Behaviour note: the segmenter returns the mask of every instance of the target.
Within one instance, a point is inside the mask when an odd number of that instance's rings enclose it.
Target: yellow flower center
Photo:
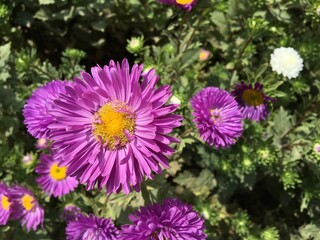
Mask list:
[[[134,131],[135,127],[135,119],[134,114],[130,108],[124,103],[118,102],[109,102],[100,108],[97,114],[97,120],[94,124],[94,135],[111,149],[119,148],[125,146],[129,141],[128,137],[132,135]]]
[[[220,110],[218,109],[210,109],[211,117],[211,118],[215,124],[219,124],[222,120],[220,114]]]
[[[190,4],[194,1],[192,0],[176,0],[176,3],[183,5]]]
[[[53,179],[57,181],[64,180],[66,177],[66,173],[67,169],[66,165],[65,167],[60,167],[59,168],[58,163],[54,163],[54,165],[53,163],[50,169],[50,175]]]
[[[25,209],[25,210],[30,211],[33,207],[34,205],[33,200],[34,202],[34,198],[28,194],[24,194],[24,196],[22,198],[22,204]]]
[[[3,195],[2,197],[1,204],[2,202],[2,207],[4,210],[8,210],[11,204],[6,196]]]
[[[258,106],[262,105],[264,101],[263,100],[263,96],[261,92],[254,90],[250,89],[245,89],[242,95],[242,98],[245,103],[250,106]]]

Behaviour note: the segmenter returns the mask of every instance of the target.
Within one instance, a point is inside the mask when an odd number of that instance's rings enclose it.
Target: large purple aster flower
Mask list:
[[[226,91],[215,87],[208,87],[203,89],[191,99],[191,103],[193,110],[193,114],[195,117],[194,121],[197,125],[202,139],[209,144],[214,145],[216,149],[220,147],[224,148],[234,144],[237,138],[241,136],[243,130],[242,123],[242,115],[238,108],[238,105],[234,98]]]
[[[31,229],[36,230],[39,224],[43,225],[44,217],[44,211],[35,198],[32,193],[32,192],[20,186],[15,186],[9,189],[9,199],[12,204],[12,219],[20,219],[22,226],[26,226],[27,230],[30,231]]]
[[[82,215],[78,216],[77,220],[73,220],[68,222],[66,230],[67,240],[83,240],[87,239],[98,240],[118,240],[119,232],[115,226],[111,219],[99,218],[91,214],[88,217],[82,214]]]
[[[82,78],[75,78],[75,85],[66,87],[68,94],[61,94],[59,100],[54,101],[55,107],[52,113],[56,118],[57,122],[49,126],[52,130],[51,138],[53,142],[52,147],[57,149],[56,157],[61,160],[62,166],[68,166],[67,174],[79,178],[81,183],[87,183],[87,189],[92,189],[97,182],[99,188],[106,186],[108,193],[119,192],[122,188],[125,193],[129,193],[132,185],[138,192],[144,176],[153,179],[153,172],[160,174],[162,170],[160,164],[164,167],[169,167],[166,155],[170,155],[175,151],[168,145],[172,142],[180,142],[175,138],[167,135],[176,127],[180,126],[181,116],[172,114],[178,106],[177,104],[165,104],[171,95],[171,87],[167,85],[155,88],[159,78],[153,69],[143,76],[140,84],[142,66],[134,65],[131,72],[126,58],[121,64],[111,61],[109,65],[102,68],[98,66],[91,69],[92,76],[85,72],[80,73]]]
[[[60,197],[74,190],[78,185],[78,181],[73,177],[66,175],[67,170],[67,166],[61,167],[59,165],[59,161],[53,159],[51,155],[45,154],[40,154],[40,162],[36,168],[36,172],[40,175],[36,180],[43,190],[45,192],[49,195],[53,195],[55,197]]]
[[[235,84],[235,88],[231,93],[235,98],[238,103],[243,116],[243,118],[250,119],[258,122],[261,120],[265,120],[269,113],[267,109],[267,101],[274,101],[274,99],[265,95],[262,90],[263,89],[263,85],[257,82],[252,87],[252,84],[246,84],[243,82],[240,84]]]
[[[198,0],[158,0],[159,2],[164,4],[173,5],[185,10],[185,11],[189,11],[188,12],[197,4]]]
[[[27,101],[24,107],[23,111],[24,119],[25,117],[24,123],[26,126],[29,133],[36,138],[48,138],[50,130],[46,127],[50,124],[54,122],[54,118],[49,114],[49,112],[52,106],[53,101],[57,98],[60,93],[65,93],[65,86],[70,85],[70,82],[58,80],[54,80],[54,81],[47,83],[41,87],[35,90]]]
[[[178,240],[182,239],[187,240],[201,240],[206,239],[206,234],[204,234],[205,225],[204,224],[204,220],[200,218],[198,214],[193,210],[191,206],[183,203],[180,200],[171,198],[164,201],[162,205],[155,203],[146,207],[141,207],[140,211],[136,211],[133,215],[129,215],[129,218],[133,224],[131,225],[123,225],[120,234],[120,240],[155,240],[164,239]]]
[[[8,222],[11,212],[11,202],[9,201],[8,194],[8,188],[6,184],[4,183],[0,183],[0,199],[1,203],[0,206],[0,225],[4,225]]]

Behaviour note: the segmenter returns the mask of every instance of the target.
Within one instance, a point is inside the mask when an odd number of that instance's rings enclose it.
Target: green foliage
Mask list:
[[[117,0],[113,1],[93,0],[59,0],[17,1],[3,0],[0,5],[0,179],[10,184],[18,183],[31,189],[45,208],[45,223],[43,229],[28,233],[16,222],[12,221],[6,226],[0,228],[0,239],[65,239],[64,230],[65,224],[59,217],[64,206],[69,203],[77,205],[85,212],[112,218],[118,226],[128,222],[128,214],[149,202],[159,202],[170,196],[178,197],[192,205],[206,220],[206,231],[209,239],[320,239],[320,199],[320,156],[314,149],[315,144],[320,144],[320,66],[319,62],[320,17],[317,11],[320,1],[296,0],[252,0],[202,0],[189,14],[175,7],[160,4],[154,0]],[[58,199],[46,197],[35,181],[36,175],[34,171],[41,151],[35,149],[35,139],[28,135],[23,124],[22,108],[34,89],[54,79],[72,79],[82,71],[98,64],[103,67],[110,59],[120,60],[126,56],[130,63],[144,63],[144,72],[154,67],[160,77],[160,84],[172,84],[173,97],[169,101],[181,103],[177,112],[184,116],[183,125],[173,133],[182,142],[173,146],[177,151],[170,159],[170,167],[153,180],[146,181],[142,193],[118,194],[106,195],[104,191],[95,190],[87,192],[82,185],[75,192]],[[227,149],[216,150],[203,142],[192,120],[190,100],[193,95],[205,86],[215,86],[231,91],[234,84],[243,81],[247,83],[262,82],[265,94],[276,99],[268,107],[270,114],[266,120],[258,123],[244,120],[244,133],[236,144]],[[273,73],[269,63],[271,51],[281,46],[296,48],[304,60],[304,69],[297,78],[291,80]],[[201,49],[210,51],[210,58],[204,61],[198,60]],[[28,154],[32,156],[31,163],[25,163],[22,158]]]

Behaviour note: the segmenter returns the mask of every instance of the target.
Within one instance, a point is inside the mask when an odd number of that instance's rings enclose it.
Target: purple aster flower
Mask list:
[[[78,181],[73,177],[66,175],[67,170],[67,166],[61,167],[59,165],[59,161],[53,159],[51,155],[45,154],[40,154],[40,161],[35,171],[40,175],[36,180],[43,190],[45,192],[50,196],[52,195],[55,197],[60,197],[67,194],[75,189],[78,185]]]
[[[49,126],[52,130],[51,138],[53,142],[52,147],[58,151],[54,156],[61,160],[62,166],[68,166],[67,174],[79,178],[81,183],[87,184],[87,189],[92,189],[97,183],[100,190],[106,185],[107,193],[123,191],[129,194],[132,185],[136,191],[140,191],[140,184],[145,176],[152,179],[154,173],[160,174],[162,170],[160,163],[165,169],[169,167],[166,155],[171,155],[175,151],[168,145],[172,142],[179,142],[177,139],[168,135],[174,128],[180,126],[182,117],[178,115],[172,114],[178,106],[177,104],[165,104],[171,96],[171,87],[167,85],[155,88],[159,78],[153,69],[143,76],[140,82],[143,66],[135,64],[131,71],[126,58],[121,64],[111,61],[109,65],[102,68],[98,66],[91,69],[92,76],[85,72],[80,73],[82,78],[75,78],[75,85],[66,87],[68,94],[61,94],[59,100],[54,101],[55,107],[52,113],[56,118],[57,122]]]
[[[72,204],[67,204],[64,209],[62,214],[61,215],[61,219],[65,220],[66,222],[73,221],[77,220],[78,218],[81,214],[81,209],[78,207]]]
[[[191,99],[191,105],[193,109],[193,114],[195,117],[194,121],[197,125],[201,138],[206,142],[212,146],[213,145],[217,148],[221,147],[224,148],[229,146],[235,143],[236,139],[240,137],[243,131],[242,122],[242,115],[238,108],[238,105],[234,98],[226,91],[215,87],[205,87]]]
[[[54,118],[50,114],[49,112],[52,107],[53,102],[59,95],[59,93],[65,93],[65,86],[70,85],[70,82],[58,80],[54,80],[54,81],[47,83],[41,87],[35,90],[27,101],[24,107],[23,111],[24,119],[25,117],[24,123],[26,126],[29,133],[36,138],[48,138],[50,131],[47,126],[54,122]]]
[[[231,93],[235,98],[239,105],[240,110],[242,113],[243,118],[253,120],[258,122],[261,120],[265,120],[269,113],[267,109],[267,101],[274,101],[274,99],[265,95],[262,90],[263,89],[263,85],[257,82],[252,87],[252,84],[246,84],[243,82],[240,84],[235,84],[235,88]]]
[[[118,240],[119,232],[115,226],[111,219],[100,218],[95,216],[91,213],[88,217],[82,214],[77,218],[79,219],[68,222],[66,230],[67,240],[82,240],[86,239],[99,240]]]
[[[29,165],[33,162],[33,156],[29,153],[27,154],[24,156],[23,155],[22,161],[24,164]]]
[[[133,215],[129,215],[129,218],[133,224],[131,225],[123,225],[120,234],[120,240],[161,240],[169,239],[174,240],[178,240],[182,239],[187,240],[201,240],[206,239],[204,220],[200,218],[198,214],[194,211],[190,205],[182,203],[180,200],[171,198],[164,201],[162,205],[155,203],[146,207],[141,207],[140,211],[136,211]]]
[[[172,5],[176,6],[182,9],[183,9],[188,12],[197,4],[198,0],[158,0],[158,2],[165,4]]]
[[[20,186],[15,186],[9,189],[9,199],[12,204],[12,219],[20,219],[22,226],[26,226],[27,230],[30,231],[31,229],[36,230],[39,224],[43,225],[44,217],[44,211],[35,198],[31,191],[27,190],[27,189]]]
[[[49,147],[50,141],[46,138],[39,138],[38,140],[37,138],[36,147],[37,149],[42,150],[47,149]]]
[[[4,183],[0,183],[0,202],[1,200],[0,209],[0,225],[4,225],[8,222],[11,212],[11,201],[9,201],[8,194],[8,188],[6,184]]]

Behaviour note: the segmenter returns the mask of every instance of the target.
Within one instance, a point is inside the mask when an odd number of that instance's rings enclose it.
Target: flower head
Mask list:
[[[262,90],[263,89],[263,85],[257,82],[252,87],[252,84],[246,84],[242,82],[241,84],[235,84],[235,87],[232,93],[239,105],[240,110],[242,113],[243,118],[250,119],[258,122],[261,120],[265,120],[269,113],[267,109],[267,101],[273,101],[274,99],[265,95]]]
[[[292,78],[296,78],[299,74],[299,73],[303,68],[303,60],[300,56],[298,52],[294,49],[290,47],[282,47],[275,49],[273,53],[271,55],[270,63],[273,71],[274,71],[290,79]]]
[[[41,150],[45,149],[49,147],[50,141],[46,138],[39,138],[38,140],[37,138],[36,147],[37,149]]]
[[[29,165],[33,163],[34,157],[33,158],[32,154],[28,153],[29,154],[24,155],[22,159],[22,162],[27,165]]]
[[[27,101],[24,107],[23,111],[24,119],[25,117],[24,123],[26,126],[29,133],[36,138],[48,138],[50,133],[50,128],[49,130],[48,125],[54,122],[54,118],[50,114],[50,110],[52,106],[53,101],[58,97],[60,93],[65,93],[65,86],[70,85],[70,82],[58,80],[54,80],[54,81],[47,83],[41,87],[35,90]]]
[[[169,167],[166,155],[170,155],[175,151],[168,145],[172,142],[178,142],[177,139],[168,135],[174,128],[180,126],[182,117],[173,113],[179,105],[173,104],[164,105],[171,96],[171,87],[167,85],[155,88],[159,78],[153,69],[142,76],[142,82],[140,83],[141,74],[143,66],[134,65],[131,72],[126,58],[121,64],[111,61],[109,65],[102,68],[98,66],[91,69],[92,76],[85,72],[81,72],[82,79],[76,77],[74,86],[66,87],[68,94],[61,94],[60,98],[55,101],[55,107],[52,113],[56,118],[56,123],[51,126],[52,132],[53,148],[57,150],[56,158],[61,160],[61,164],[68,167],[67,174],[79,178],[81,183],[87,184],[87,189],[91,189],[97,184],[100,189],[106,185],[107,193],[123,191],[129,194],[132,185],[138,192],[144,176],[153,179],[153,172],[160,174],[162,170],[160,164],[164,167]]]
[[[78,218],[81,214],[81,209],[78,207],[72,204],[67,204],[64,208],[64,209],[61,215],[61,219],[65,220],[66,222],[73,221],[77,220]]]
[[[315,154],[316,153],[318,155],[320,155],[320,143],[316,143],[313,148]]]
[[[199,55],[199,60],[201,61],[205,61],[209,58],[210,54],[210,51],[203,49],[202,49]]]
[[[11,201],[9,201],[8,192],[8,188],[6,184],[4,183],[0,183],[0,225],[4,225],[8,222],[11,212]]]
[[[189,11],[188,12],[197,4],[198,0],[158,0],[159,2],[164,4],[173,5],[185,10],[185,11]]]
[[[67,166],[61,167],[59,165],[59,161],[53,159],[51,155],[45,154],[41,154],[40,158],[40,162],[36,168],[36,172],[40,175],[36,180],[43,190],[45,192],[50,196],[52,195],[55,197],[60,197],[74,190],[78,185],[78,181],[73,177],[71,177],[66,174],[67,170]]]
[[[129,215],[129,218],[133,225],[123,225],[120,234],[120,240],[142,240],[147,239],[151,240],[166,239],[178,240],[179,239],[202,240],[206,239],[206,234],[204,234],[204,220],[200,218],[198,214],[193,210],[191,206],[181,202],[180,200],[171,198],[164,201],[162,205],[155,203],[146,207],[141,207],[140,211],[136,211],[133,215]]]
[[[191,99],[191,105],[193,109],[194,120],[200,133],[201,138],[210,145],[214,145],[216,149],[220,147],[224,148],[234,144],[237,138],[241,136],[243,130],[242,123],[242,115],[235,100],[227,91],[214,87],[208,87],[203,89]]]
[[[112,240],[118,240],[119,231],[115,226],[111,219],[99,218],[90,213],[89,217],[82,214],[79,215],[77,220],[69,221],[66,230],[67,240],[78,240],[82,239],[105,240],[105,239]]]
[[[12,204],[12,219],[20,219],[22,226],[26,226],[27,230],[30,231],[31,229],[36,230],[39,224],[43,224],[44,218],[44,211],[35,198],[32,192],[20,186],[15,186],[9,189],[9,199]]]

